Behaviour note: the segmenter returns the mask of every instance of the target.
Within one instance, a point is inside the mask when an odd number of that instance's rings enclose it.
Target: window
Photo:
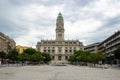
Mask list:
[[[62,57],[60,56],[58,56],[58,60],[61,60]]]
[[[68,42],[65,42],[65,44],[68,44]]]
[[[72,42],[69,42],[69,44],[72,44]]]
[[[59,50],[59,53],[61,53],[61,50]]]
[[[58,47],[58,52],[61,53],[62,51],[62,47]]]
[[[68,49],[66,46],[65,49]]]
[[[43,48],[46,49],[46,47]]]
[[[73,43],[76,44],[76,42]]]
[[[55,42],[52,42],[52,44],[55,44]]]
[[[52,53],[56,52],[54,51],[56,50],[52,50]]]
[[[65,53],[69,52],[67,51],[69,50],[65,50]]]
[[[50,49],[50,47],[47,48]]]
[[[58,47],[59,50],[63,48],[62,47]]]
[[[54,50],[54,47],[51,48]]]
[[[70,53],[72,53],[72,50],[69,50]]]
[[[68,56],[65,56],[65,60],[68,60]]]
[[[76,50],[76,47],[74,47],[74,50]]]
[[[50,50],[48,50],[48,53],[50,53]]]
[[[46,44],[46,42],[43,43]]]
[[[46,50],[43,51],[46,52]]]
[[[54,58],[56,57],[52,56],[52,60],[54,60]]]

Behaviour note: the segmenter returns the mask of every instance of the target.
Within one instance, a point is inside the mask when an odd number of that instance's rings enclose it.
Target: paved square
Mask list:
[[[44,65],[40,66],[32,66],[10,67],[0,68],[0,80],[120,80],[120,70],[114,69],[109,68],[109,69],[93,68],[86,67],[76,66],[69,65],[67,66],[51,66]]]

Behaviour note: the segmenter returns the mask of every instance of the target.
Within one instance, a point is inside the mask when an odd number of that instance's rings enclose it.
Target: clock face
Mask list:
[[[61,28],[60,24],[59,27],[60,28]]]

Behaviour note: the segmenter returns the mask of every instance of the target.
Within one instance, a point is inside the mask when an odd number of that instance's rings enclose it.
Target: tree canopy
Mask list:
[[[28,48],[24,50],[24,53],[31,55],[36,53],[36,50],[32,48]]]
[[[7,54],[5,52],[1,51],[0,54],[0,58],[3,59],[7,58]]]
[[[43,53],[39,52],[32,48],[27,48],[29,49],[26,49],[22,52],[24,53],[19,54],[21,53],[18,53],[17,49],[14,49],[10,51],[9,52],[7,56],[7,57],[9,60],[18,61],[18,60],[23,62],[26,61],[34,63],[35,61],[35,63],[38,62],[36,63],[42,62],[47,63],[51,61],[51,55],[47,53]],[[1,53],[0,56],[1,59],[5,57],[4,53],[2,52],[0,52]]]
[[[51,61],[51,57],[49,53],[42,53],[43,60],[46,64],[47,63]]]
[[[47,62],[51,61],[51,57],[50,54],[46,53],[37,52],[36,50],[32,48],[28,48],[27,50],[26,48],[22,54],[19,54],[18,58],[19,56],[19,60],[24,61],[36,62],[40,62],[49,63]]]
[[[8,59],[14,60],[18,60],[18,54],[19,54],[17,50],[15,49],[14,49],[8,52]]]
[[[78,50],[80,51],[77,51],[69,57],[68,61],[73,62],[99,62],[97,61],[101,60],[105,59],[105,56],[99,51],[96,53],[91,53],[84,51]]]

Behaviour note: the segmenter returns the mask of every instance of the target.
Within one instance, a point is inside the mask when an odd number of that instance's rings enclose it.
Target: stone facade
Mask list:
[[[120,46],[120,30],[116,32],[109,37],[107,38],[98,45],[100,52],[101,50],[104,54],[109,55],[113,54],[114,52],[117,48],[118,47]]]
[[[0,32],[0,51],[5,51],[3,52],[8,53],[8,51],[14,49],[16,45],[15,41],[12,39],[11,39],[7,36]]]
[[[95,43],[85,46],[84,50],[89,52],[92,53],[96,53],[98,50],[98,46],[100,43],[101,42],[96,42],[98,43]]]
[[[78,40],[65,40],[64,37],[64,30],[65,32],[64,27],[64,22],[63,17],[61,13],[59,13],[56,21],[56,31],[55,29],[56,33],[56,39],[54,40],[42,40],[39,42],[38,42],[36,46],[38,52],[39,51],[49,53],[50,53],[53,60],[53,61],[57,62],[55,61],[59,61],[62,62],[67,61],[67,60],[71,54],[73,54],[75,51],[80,50],[84,50],[84,46],[83,46],[82,42],[81,42]]]

